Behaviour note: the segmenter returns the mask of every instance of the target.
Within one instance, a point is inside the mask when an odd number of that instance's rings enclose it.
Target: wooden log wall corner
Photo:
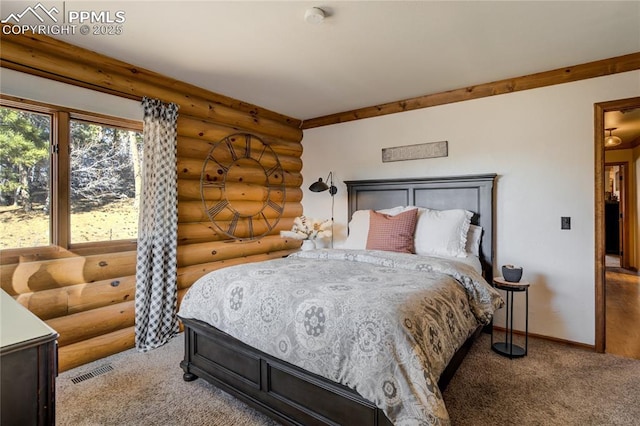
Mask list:
[[[290,229],[294,217],[302,213],[301,169],[302,133],[300,120],[217,94],[46,36],[32,35],[1,35],[0,66],[115,95],[140,100],[144,95],[179,104],[177,162],[178,180],[178,277],[179,301],[196,279],[210,271],[241,263],[259,261],[285,256],[300,247],[299,241],[283,239],[277,234],[283,229]],[[35,251],[27,256],[4,256],[0,261],[0,280],[2,288],[59,332],[59,370],[63,371],[133,347],[134,339],[135,248],[125,244],[121,248],[98,251],[94,249],[65,250],[61,248]],[[270,146],[278,156],[285,176],[285,190],[279,195],[285,202],[283,216],[271,232],[260,240],[247,242],[232,242],[211,223],[203,207],[199,182],[204,160],[213,144],[229,135],[241,132],[254,133]],[[231,184],[227,191],[244,203],[261,202],[266,198],[266,188],[250,179],[258,170],[247,170],[248,181]],[[210,201],[222,196],[220,189],[210,188],[205,195]]]

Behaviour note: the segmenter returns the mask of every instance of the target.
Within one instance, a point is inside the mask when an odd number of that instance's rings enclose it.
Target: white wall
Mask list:
[[[496,266],[509,263],[524,266],[524,278],[532,283],[530,291],[530,332],[587,344],[595,344],[594,221],[594,103],[636,96],[640,96],[640,70],[626,73],[565,84],[306,130],[303,141],[304,213],[313,217],[330,217],[330,202],[327,193],[312,193],[305,189],[319,177],[325,177],[330,169],[334,171],[339,191],[335,199],[336,242],[343,240],[346,234],[346,187],[341,181],[355,179],[436,176],[497,173],[496,208]],[[449,141],[449,156],[444,158],[385,163],[381,163],[381,148],[442,140]],[[560,216],[571,216],[572,230],[560,230]],[[524,329],[523,319],[515,318],[515,328]],[[515,313],[525,311],[518,300]]]
[[[143,117],[143,112],[140,102],[79,87],[35,76],[5,68],[0,68],[0,93],[17,97],[65,107],[123,118],[142,121]]]

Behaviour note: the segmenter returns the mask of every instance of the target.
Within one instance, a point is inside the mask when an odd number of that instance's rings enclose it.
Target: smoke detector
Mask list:
[[[319,24],[324,20],[326,15],[324,11],[320,8],[316,7],[313,7],[306,10],[305,13],[304,18],[307,23],[314,24]]]

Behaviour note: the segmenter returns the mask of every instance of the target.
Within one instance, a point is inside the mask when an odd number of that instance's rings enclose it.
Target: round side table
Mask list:
[[[491,346],[494,351],[501,355],[511,358],[523,357],[527,355],[528,347],[528,290],[530,285],[527,281],[513,282],[506,281],[503,277],[497,277],[493,279],[493,284],[495,288],[502,290],[506,292],[505,338],[504,342],[494,342],[493,329],[491,336]],[[525,315],[525,344],[524,348],[513,343],[513,298],[515,292],[525,292],[526,301],[525,306],[526,310]]]

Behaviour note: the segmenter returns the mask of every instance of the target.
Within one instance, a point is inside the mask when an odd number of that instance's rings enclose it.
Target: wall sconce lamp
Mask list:
[[[334,236],[333,228],[334,220],[334,207],[335,197],[334,197],[337,192],[337,187],[334,185],[332,172],[330,171],[325,181],[320,178],[309,186],[309,190],[312,192],[323,192],[328,190],[332,200],[331,205],[331,248],[333,248]],[[326,183],[329,182],[329,185]]]
[[[337,192],[337,187],[333,185],[332,172],[329,172],[325,182],[320,177],[317,182],[310,185],[309,190],[313,192],[323,192],[329,190],[330,195],[333,197]],[[331,185],[327,185],[327,181]]]

